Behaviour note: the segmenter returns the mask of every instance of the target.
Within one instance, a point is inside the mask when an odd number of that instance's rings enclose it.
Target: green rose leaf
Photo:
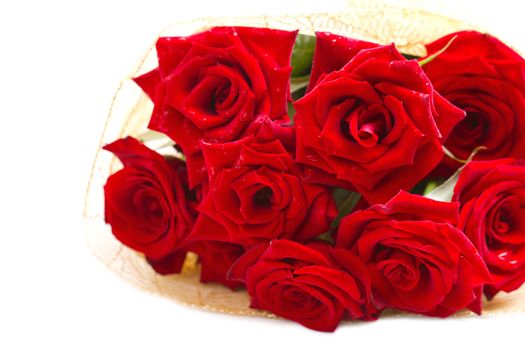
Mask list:
[[[316,40],[315,36],[307,35],[303,34],[299,34],[296,39],[296,41],[292,53],[291,62],[292,70],[291,77],[301,77],[309,74],[311,69]]]
[[[473,158],[480,150],[487,149],[483,146],[479,146],[474,149],[466,160],[460,160],[464,165],[459,168],[456,172],[443,183],[424,195],[426,197],[434,200],[446,202],[450,202],[452,199],[455,187],[458,181],[460,175],[462,171],[465,167]],[[445,149],[445,152],[450,152],[449,150]]]
[[[317,235],[317,239],[332,244],[334,243],[333,237],[333,233],[337,228],[341,219],[351,213],[361,198],[361,194],[340,188],[335,188],[333,191],[333,195],[336,206],[338,210],[338,215],[331,224],[330,230],[318,236]]]
[[[341,219],[351,213],[361,198],[361,194],[354,192],[349,191],[341,188],[336,188],[333,193],[335,202],[338,209],[338,215],[334,220],[331,225],[332,230],[337,228]]]
[[[418,56],[405,53],[401,53],[403,57],[404,57],[408,60],[419,59],[422,57]]]

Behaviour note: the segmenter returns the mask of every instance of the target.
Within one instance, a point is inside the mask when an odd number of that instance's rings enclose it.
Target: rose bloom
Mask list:
[[[509,292],[519,288],[525,281],[525,162],[513,159],[502,159],[491,161],[475,161],[468,164],[462,171],[454,191],[453,199],[461,204],[459,225],[476,246],[487,265],[492,277],[492,282],[485,287],[485,293],[490,300],[500,290]]]
[[[317,40],[310,83],[307,94],[294,104],[296,111],[295,120],[297,139],[296,159],[305,165],[305,176],[309,181],[358,190],[369,203],[385,202],[402,189],[411,189],[443,159],[443,143],[451,130],[464,116],[464,112],[449,103],[439,95],[415,60],[408,61],[398,52],[393,44],[384,46],[351,39],[327,33],[317,33]]]
[[[321,331],[334,331],[343,318],[369,320],[375,318],[375,311],[370,302],[370,281],[366,267],[359,259],[347,250],[333,248],[324,243],[313,243],[305,245],[289,240],[274,240],[269,243],[257,245],[246,252],[232,267],[229,273],[230,278],[244,282],[251,299],[250,307],[270,311],[277,315],[297,322],[309,328]]]
[[[365,210],[357,211],[342,219],[337,232],[336,247],[349,249],[365,262],[371,276],[373,301],[379,310],[389,307],[432,316],[446,317],[461,309],[468,307],[477,313],[481,313],[480,304],[473,291],[491,279],[484,263],[474,246],[464,234],[456,227],[458,215],[458,203],[440,202],[402,191],[387,203],[375,205]]]
[[[273,120],[281,118],[287,120],[287,101],[289,97],[290,57],[297,33],[271,29],[240,27],[215,27],[207,31],[186,37],[160,37],[156,45],[159,66],[152,71],[134,79],[154,102],[154,108],[148,128],[165,133],[181,147],[186,157],[190,183],[192,188],[206,180],[206,174],[199,143],[199,139],[212,143],[233,141],[252,132],[254,121],[260,118]]]
[[[446,50],[423,68],[437,91],[453,104],[466,111],[466,118],[456,126],[444,144],[453,154],[462,159],[466,159],[476,146],[484,146],[488,148],[477,154],[474,159],[485,160],[512,157],[522,157],[525,153],[525,88],[525,62],[522,57],[497,39],[489,35],[473,31],[463,31],[446,36],[426,46],[429,55],[445,46],[452,38],[456,37]],[[449,158],[444,158],[442,170],[449,173],[458,168],[461,164]]]
[[[115,237],[125,245],[145,255],[148,261],[157,272],[165,274],[179,272],[186,254],[187,239],[194,222],[194,211],[185,182],[186,172],[184,163],[174,158],[167,159],[148,148],[135,139],[128,137],[106,145],[104,149],[114,153],[123,164],[123,168],[110,176],[104,186],[105,204],[105,220],[109,224]]]
[[[210,178],[208,191],[198,209],[200,214],[191,235],[192,240],[204,240],[219,241],[241,245],[247,247],[277,238],[292,238],[298,241],[306,241],[329,230],[331,221],[336,217],[336,209],[331,191],[322,186],[308,183],[303,180],[301,171],[279,139],[262,140],[259,133],[234,142],[221,144],[201,143],[204,157]]]

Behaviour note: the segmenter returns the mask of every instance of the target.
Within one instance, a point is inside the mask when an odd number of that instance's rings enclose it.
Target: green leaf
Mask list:
[[[296,39],[292,53],[291,59],[292,73],[291,72],[292,77],[298,77],[302,76],[309,75],[312,66],[313,54],[314,54],[316,38],[313,36],[303,34],[299,34]]]
[[[453,36],[446,45],[438,51],[431,55],[425,58],[418,62],[420,66],[421,67],[422,67],[426,64],[430,63],[432,61],[438,56],[448,49],[448,48],[457,37],[457,35]]]
[[[300,99],[305,95],[306,91],[306,87],[302,87],[304,88],[298,89],[291,94],[293,102],[294,101],[296,101]]]
[[[428,178],[421,181],[412,188],[409,192],[413,194],[422,195],[422,196],[429,193],[439,186],[444,182],[445,182],[446,178],[442,177],[431,177],[433,178]]]
[[[407,60],[419,59],[422,57],[414,55],[413,55],[405,53],[401,53],[403,57],[404,56]]]
[[[157,141],[159,140],[166,139],[166,135],[162,133],[153,130],[147,129],[142,134],[138,135],[138,139],[142,142],[144,143],[152,141]]]
[[[316,237],[319,240],[326,242],[330,244],[332,244],[334,243],[333,234],[332,236],[332,231],[330,230]]]
[[[310,76],[311,75],[307,75],[303,76],[297,77],[292,77],[290,80],[290,91],[292,95],[297,92],[301,90],[306,88],[309,82]]]
[[[291,62],[292,72],[290,82],[290,91],[293,102],[303,97],[304,95],[310,79],[310,74],[315,46],[315,36],[300,34],[297,37],[292,53]],[[293,121],[295,113],[295,109],[291,103],[288,103],[288,114],[293,125]]]
[[[291,94],[292,100],[292,101],[296,101],[300,99],[304,96],[306,91],[306,87],[301,87],[303,88],[299,88],[296,90]],[[293,105],[293,102],[288,102],[288,114],[291,121],[292,126],[294,122],[294,118],[296,111]]]
[[[361,198],[361,194],[354,192],[349,191],[342,189],[335,189],[333,194],[336,205],[338,209],[338,215],[334,220],[331,225],[332,230],[336,229],[341,219],[351,213]]]
[[[427,182],[423,191],[423,195],[425,195],[432,192],[434,190],[440,185],[440,182],[435,180],[431,180]]]
[[[462,171],[465,167],[473,158],[480,150],[487,149],[483,145],[475,148],[467,159],[461,162],[465,164],[461,167],[450,177],[443,183],[430,192],[425,194],[425,197],[435,200],[440,201],[446,202],[450,202],[452,199],[455,187]]]
[[[334,200],[338,209],[338,215],[331,224],[331,227],[329,231],[323,233],[316,237],[318,239],[326,242],[332,244],[334,243],[333,237],[333,233],[338,226],[341,219],[351,213],[354,208],[359,201],[361,197],[359,193],[346,190],[342,188],[335,188],[333,191]]]
[[[186,160],[185,156],[175,148],[175,142],[168,138],[165,134],[149,129],[138,135],[138,139],[147,147],[151,149],[164,156],[171,156],[185,162]]]
[[[333,197],[337,208],[339,209],[348,197],[350,194],[352,192],[342,188],[335,188],[333,191]]]
[[[438,201],[446,202],[450,202],[452,198],[455,186],[457,183],[460,174],[464,167],[461,167],[450,177],[442,184],[430,192],[424,195],[426,197]]]
[[[292,103],[293,102],[288,102],[288,115],[290,119],[290,124],[293,125],[294,125],[294,118],[296,111]]]

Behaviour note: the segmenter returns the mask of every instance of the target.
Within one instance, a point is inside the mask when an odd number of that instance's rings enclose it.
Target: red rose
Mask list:
[[[295,121],[297,138],[297,160],[305,165],[305,174],[310,181],[356,189],[369,202],[385,202],[401,189],[411,189],[440,162],[443,156],[442,144],[450,131],[464,117],[464,112],[453,106],[434,91],[432,85],[415,60],[407,61],[396,49],[394,45],[382,46],[325,33],[318,33],[309,92],[300,100],[293,104],[296,109]]]
[[[344,317],[352,319],[373,319],[375,310],[370,303],[370,280],[365,266],[360,260],[348,251],[341,249],[336,249],[320,243],[306,246],[289,240],[275,240],[267,244],[258,245],[247,251],[232,267],[229,274],[230,278],[244,281],[251,299],[251,307],[270,311],[279,316],[296,321],[306,327],[321,331],[334,331]]]
[[[468,164],[462,171],[454,191],[453,200],[460,202],[460,213],[459,226],[471,240],[478,249],[488,267],[492,277],[492,283],[485,287],[485,293],[490,299],[500,290],[510,292],[520,287],[525,281],[525,163],[510,158],[492,161],[475,161]]]
[[[174,158],[166,159],[131,137],[126,137],[108,145],[103,148],[113,153],[122,161],[124,167],[109,177],[104,188],[105,198],[105,220],[111,226],[114,236],[125,245],[145,255],[152,266],[160,273],[170,273],[179,272],[186,253],[187,238],[194,223],[194,215],[186,198],[187,194],[183,181],[186,171],[183,163]]]
[[[376,307],[382,309],[389,307],[434,316],[446,317],[467,306],[477,313],[481,312],[474,293],[475,289],[490,280],[487,269],[476,249],[464,234],[455,227],[458,215],[458,204],[440,202],[402,191],[385,205],[375,205],[365,210],[355,212],[343,218],[338,229],[336,246],[350,249],[366,263],[371,277],[373,300]]]
[[[156,44],[159,68],[134,79],[155,103],[149,128],[165,133],[181,146],[187,160],[190,182],[192,188],[204,181],[206,177],[204,164],[200,151],[199,140],[210,142],[226,142],[235,140],[249,133],[250,125],[258,118],[287,119],[287,100],[289,96],[290,58],[297,31],[291,32],[271,29],[240,27],[216,27],[207,31],[186,37],[160,37]]]
[[[213,282],[222,284],[232,289],[235,289],[243,285],[238,281],[228,280],[226,275],[231,266],[245,251],[242,246],[218,241],[197,241],[188,249],[198,255],[201,267],[200,274],[200,281],[203,283]]]
[[[208,192],[197,209],[200,213],[191,235],[193,240],[210,240],[238,244],[247,247],[277,238],[292,238],[299,241],[308,240],[329,230],[331,222],[336,215],[336,209],[331,192],[326,188],[303,181],[301,171],[279,140],[261,141],[259,136],[250,136],[235,142],[220,144],[201,143],[202,149],[210,178]]]
[[[525,61],[517,53],[492,36],[472,31],[466,31],[448,35],[428,45],[427,50],[430,55],[439,50],[455,36],[457,36],[446,50],[423,68],[437,91],[453,104],[466,111],[466,118],[456,126],[444,144],[453,154],[462,159],[466,159],[477,146],[484,146],[488,148],[477,154],[475,159],[482,160],[496,159],[506,157],[522,157],[525,153],[525,85]],[[445,158],[443,164],[449,173],[458,168],[461,164],[449,158]]]

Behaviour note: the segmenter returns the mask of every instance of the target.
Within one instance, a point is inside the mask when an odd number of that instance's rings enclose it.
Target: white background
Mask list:
[[[198,17],[344,10],[347,2],[326,0],[308,1],[263,0],[256,2],[173,0],[140,2],[2,1],[0,5],[0,323],[0,349],[128,349],[243,348],[247,349],[272,348],[368,348],[439,349],[462,346],[471,348],[510,349],[523,348],[523,329],[525,314],[515,314],[476,318],[440,320],[412,317],[382,319],[376,322],[343,324],[334,335],[310,331],[290,322],[230,316],[184,307],[172,301],[148,294],[128,284],[108,270],[92,256],[85,244],[81,216],[84,193],[92,161],[112,95],[120,79],[127,76],[138,59],[163,27],[180,19]],[[523,40],[523,14],[517,1],[401,1],[479,24],[512,44]]]

